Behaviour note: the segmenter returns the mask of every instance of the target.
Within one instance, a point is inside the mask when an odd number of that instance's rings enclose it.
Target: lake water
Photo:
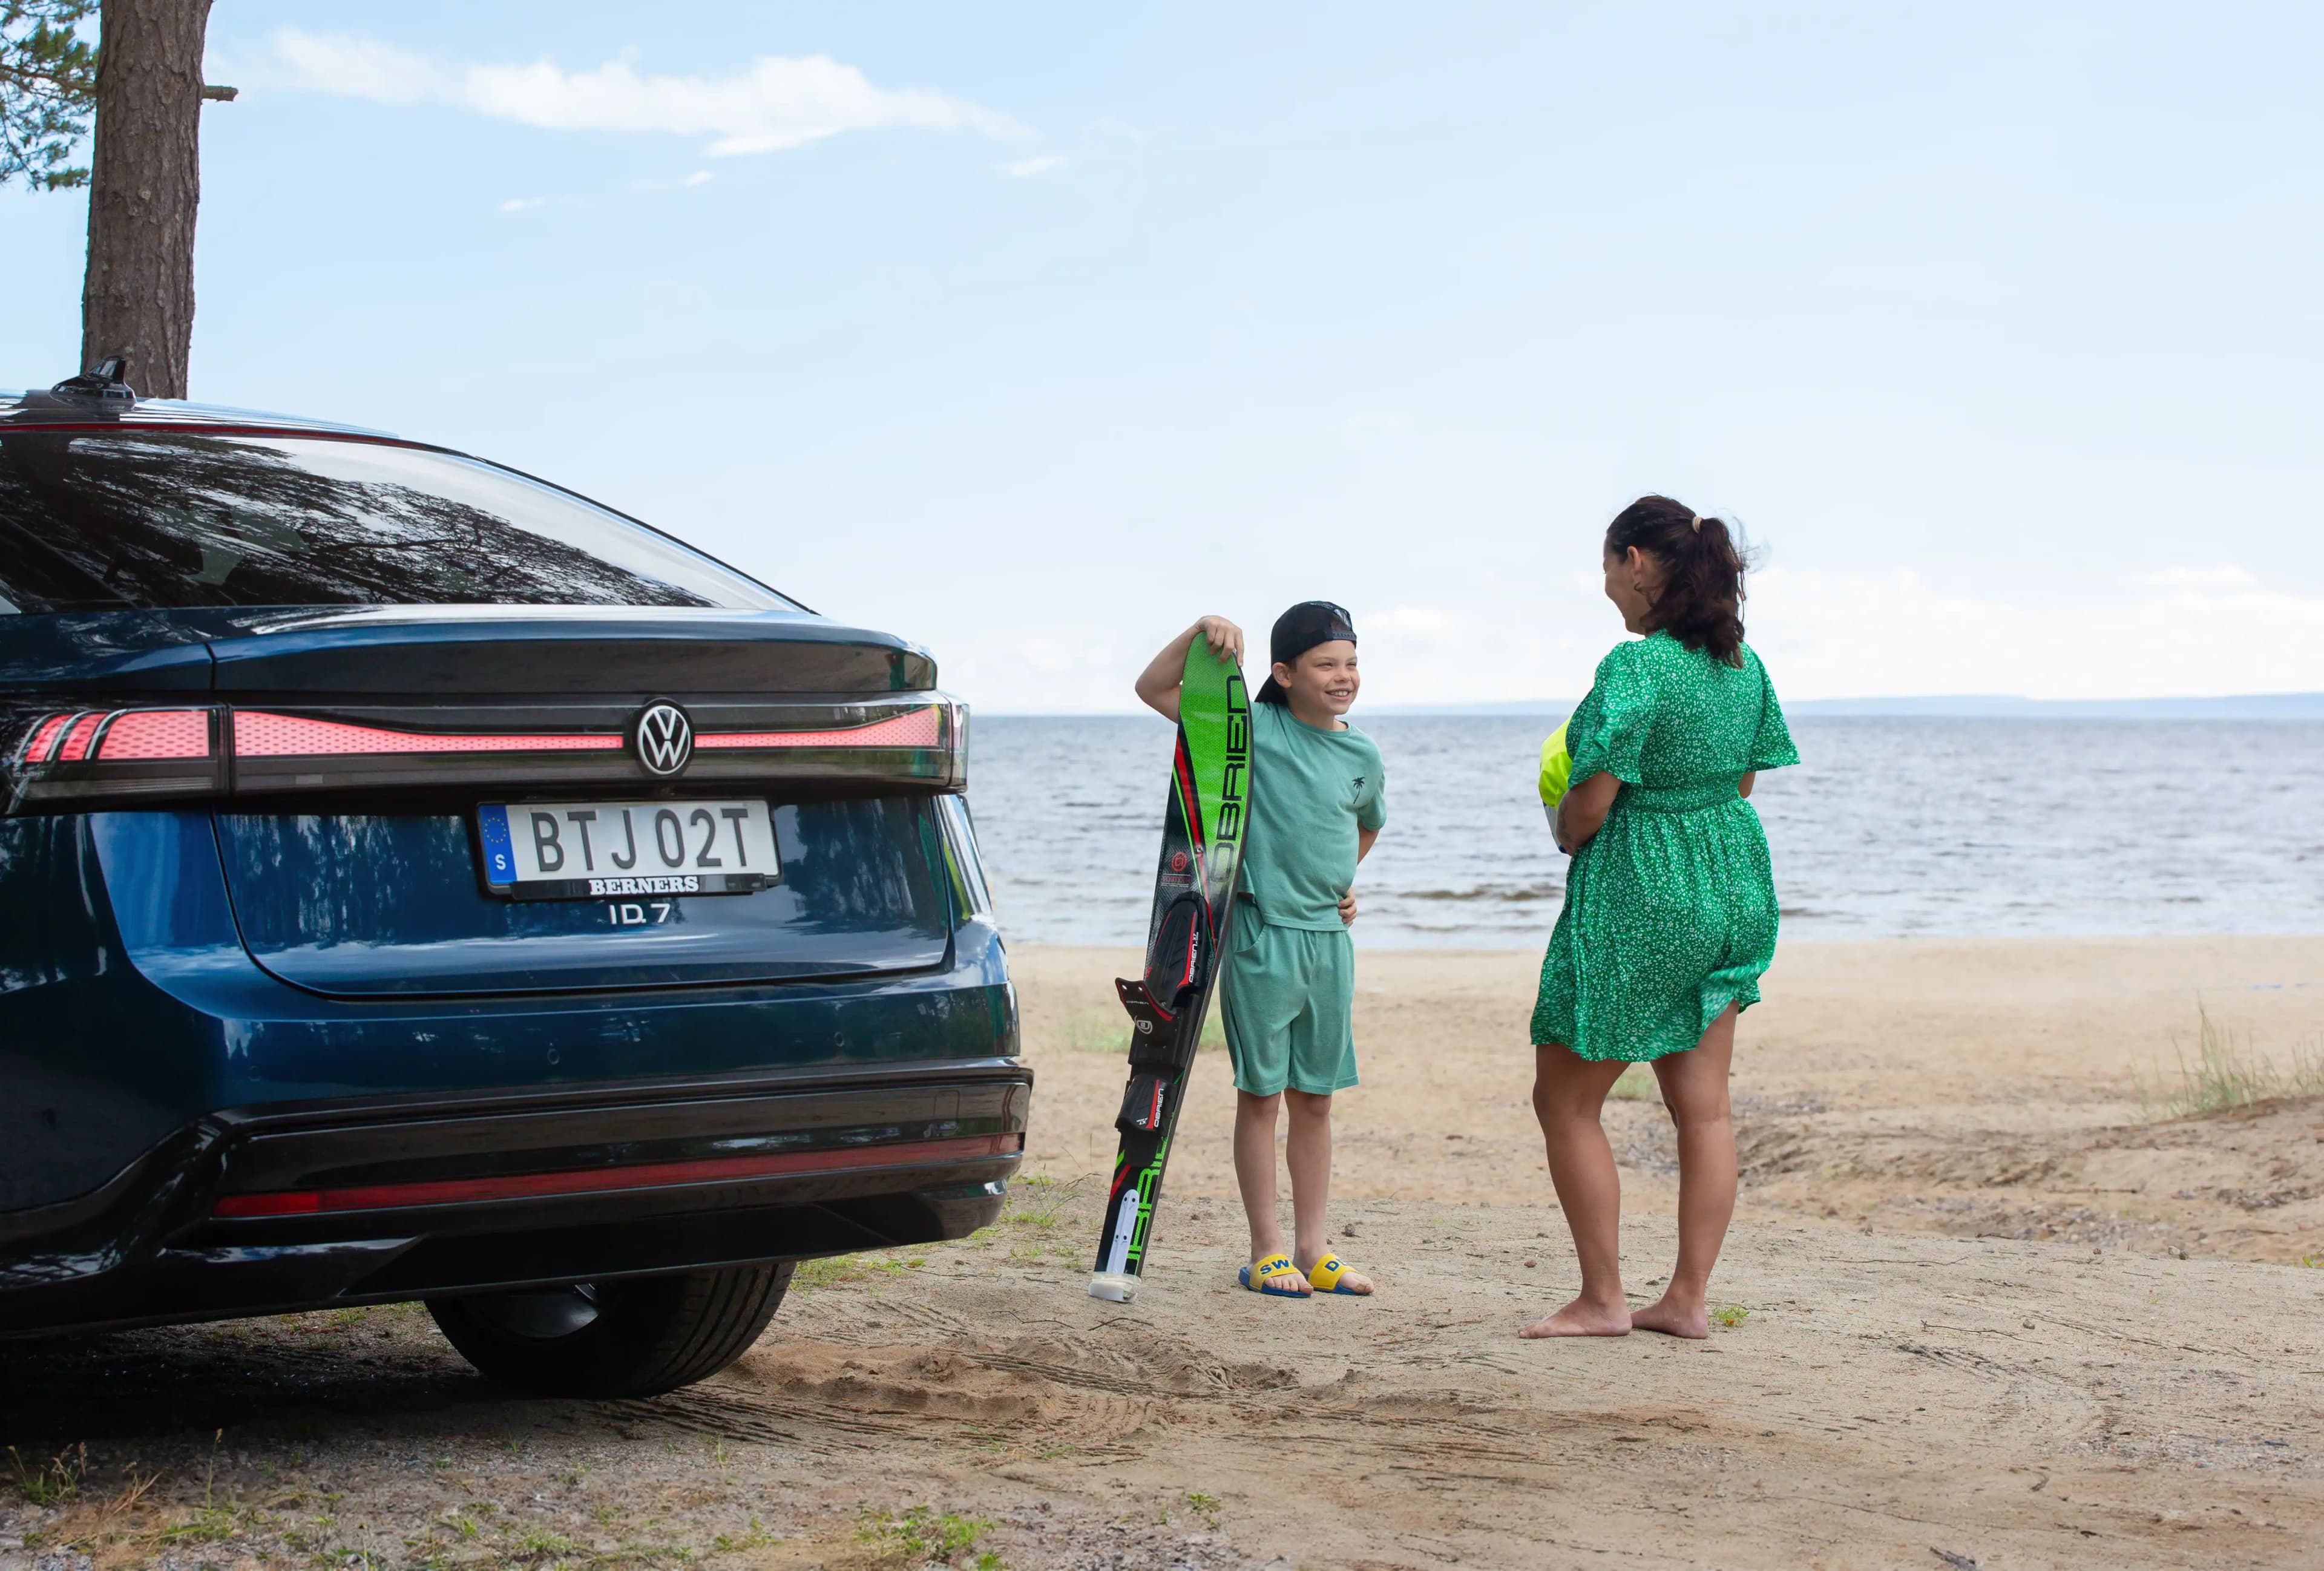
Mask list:
[[[2324,721],[1799,717],[1792,725],[1803,765],[1763,775],[1752,798],[1767,827],[1787,938],[2324,932]],[[1529,947],[1544,944],[1562,902],[1563,871],[1534,790],[1539,743],[1555,722],[1534,716],[1361,716],[1353,717],[1378,743],[1388,769],[1389,824],[1360,875],[1358,938],[1368,946]],[[969,796],[1004,933],[1028,942],[1106,944],[1143,942],[1173,732],[1159,717],[980,717],[973,734]]]

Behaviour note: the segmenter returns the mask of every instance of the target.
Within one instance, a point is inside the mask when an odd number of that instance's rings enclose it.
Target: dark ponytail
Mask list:
[[[1656,559],[1665,571],[1665,585],[1646,617],[1649,631],[1665,631],[1688,648],[1702,650],[1727,665],[1741,668],[1743,581],[1747,563],[1724,521],[1695,514],[1682,504],[1665,496],[1647,494],[1625,508],[1609,524],[1605,538],[1606,550],[1619,556],[1633,546]]]

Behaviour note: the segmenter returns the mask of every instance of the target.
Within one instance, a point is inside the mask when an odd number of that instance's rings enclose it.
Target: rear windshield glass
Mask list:
[[[784,597],[673,541],[570,494],[489,465],[447,454],[355,439],[176,432],[0,431],[0,596],[22,612],[337,604],[497,604],[796,608]]]

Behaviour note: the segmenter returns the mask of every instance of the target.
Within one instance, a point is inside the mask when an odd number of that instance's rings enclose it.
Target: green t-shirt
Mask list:
[[[1384,770],[1378,749],[1370,738],[1353,727],[1330,732],[1300,722],[1285,705],[1255,702],[1251,707],[1253,761],[1250,816],[1239,890],[1255,902],[1263,919],[1271,926],[1331,931],[1342,929],[1337,904],[1356,879],[1358,827],[1377,831],[1385,824]]]

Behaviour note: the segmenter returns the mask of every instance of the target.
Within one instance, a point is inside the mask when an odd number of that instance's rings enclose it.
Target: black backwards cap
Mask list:
[[[1353,643],[1358,639],[1349,613],[1338,604],[1321,600],[1300,603],[1284,613],[1274,624],[1270,637],[1270,662],[1294,665],[1300,655],[1323,643],[1343,640]],[[1271,674],[1255,696],[1257,702],[1286,705],[1287,693]]]

